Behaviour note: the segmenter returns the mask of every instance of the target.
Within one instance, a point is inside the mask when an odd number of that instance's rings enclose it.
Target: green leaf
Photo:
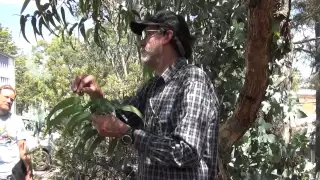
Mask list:
[[[36,34],[39,34],[40,36],[40,32],[37,30],[36,23],[36,18],[37,17],[33,16],[32,17],[31,23],[33,28],[35,38],[36,38]]]
[[[65,11],[63,7],[61,7],[61,11],[62,19],[65,25],[66,27],[67,25],[67,23],[65,17]]]
[[[297,111],[297,117],[298,119],[308,117],[306,113],[303,111],[299,109]]]
[[[44,11],[48,9],[50,5],[50,3],[46,3],[41,7],[42,9],[42,11]]]
[[[79,138],[76,142],[75,146],[74,147],[75,150],[83,150],[86,143],[89,139],[98,134],[96,130],[94,129],[89,125],[85,125],[82,130],[81,132],[82,136],[80,137]]]
[[[42,7],[40,1],[41,0],[35,0],[36,4],[37,7],[40,12],[44,11],[42,9]]]
[[[103,98],[102,99],[98,99],[92,100],[92,102],[91,109],[92,109],[94,113],[98,114],[105,113],[110,113],[114,112],[115,109],[107,99]]]
[[[85,11],[84,8],[84,2],[83,1],[85,0],[79,0],[79,6],[81,11],[84,12]]]
[[[68,35],[71,36],[74,29],[78,24],[79,23],[76,23],[74,24],[73,25],[70,29],[69,28]]]
[[[269,130],[272,129],[272,124],[268,123],[264,123],[263,126],[265,130]]]
[[[71,135],[74,130],[74,129],[77,125],[81,124],[82,121],[87,120],[90,118],[91,114],[90,112],[81,112],[77,114],[76,114],[71,118],[66,127],[66,128]]]
[[[78,104],[74,104],[76,105],[70,106],[62,110],[54,119],[50,120],[48,119],[49,122],[47,124],[47,128],[50,129],[53,127],[55,127],[61,123],[61,121],[72,116],[78,112],[82,110],[81,106],[78,105]]]
[[[26,37],[25,32],[26,17],[23,15],[21,15],[20,20],[20,22],[21,32],[25,40],[29,43],[30,43]]]
[[[94,33],[94,42],[99,46],[101,46],[101,42],[100,38],[99,33],[100,24],[98,22],[95,26]]]
[[[50,10],[47,10],[48,16],[47,14],[47,18],[52,25],[57,29],[58,28],[54,21],[53,16],[54,15],[52,15]]]
[[[134,113],[138,116],[143,120],[144,120],[144,118],[142,114],[136,107],[129,105],[123,105],[125,106],[121,106],[120,109],[126,111],[128,111]]]
[[[84,22],[88,19],[84,17],[82,18],[81,19],[79,23],[79,27],[78,27],[80,31],[80,32],[85,40],[88,41],[85,33],[85,27]]]
[[[276,142],[276,138],[274,134],[268,134],[268,142],[271,143],[275,143]]]
[[[67,1],[68,6],[67,6],[71,15],[74,16],[74,11],[73,13],[72,7],[70,3],[70,1]]]
[[[50,120],[51,116],[57,112],[57,111],[67,107],[75,104],[79,104],[81,100],[80,99],[79,97],[69,97],[71,98],[67,98],[61,101],[55,106],[52,109],[49,113],[46,119],[49,120]]]
[[[59,23],[61,23],[61,19],[58,13],[55,5],[52,5],[52,12],[54,16]]]
[[[39,28],[39,33],[42,37],[44,39],[42,31],[42,25],[45,24],[43,17],[41,17],[38,24]]]
[[[88,40],[85,33],[85,25],[83,24],[80,26],[79,26],[81,34],[85,40],[85,41],[89,41]]]
[[[25,0],[22,7],[20,14],[22,14],[28,5],[30,1],[31,0]]]
[[[101,136],[100,136],[96,137],[96,138],[90,146],[88,151],[87,154],[90,155],[93,153],[93,152],[102,141],[105,140],[105,137]]]
[[[117,147],[118,141],[118,139],[117,138],[113,138],[110,140],[109,138],[109,144],[107,154],[110,158],[112,156],[114,152],[116,147]]]

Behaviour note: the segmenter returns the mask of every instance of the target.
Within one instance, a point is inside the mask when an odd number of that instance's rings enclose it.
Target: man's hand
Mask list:
[[[33,176],[32,171],[32,166],[31,157],[27,152],[27,147],[25,141],[26,140],[21,140],[18,142],[20,157],[21,159],[25,165],[26,166],[27,174],[25,178],[25,180],[32,180]]]
[[[92,123],[97,130],[100,135],[110,137],[120,137],[126,133],[124,132],[127,132],[129,128],[129,126],[120,120],[116,117],[110,114],[106,114],[108,115],[101,115],[103,116],[97,115],[92,115],[92,118],[91,116]]]
[[[97,83],[95,79],[92,75],[83,75],[81,76],[77,76],[72,82],[72,91],[78,94],[82,94],[85,93],[89,95],[90,95],[91,98],[102,98],[103,96],[103,94],[100,87]]]

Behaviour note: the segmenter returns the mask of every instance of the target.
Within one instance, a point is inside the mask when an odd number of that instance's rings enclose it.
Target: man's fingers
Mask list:
[[[82,76],[76,76],[76,78],[72,81],[72,85],[71,85],[73,92],[77,92],[79,84],[80,83],[82,78],[84,77]]]
[[[84,88],[86,88],[86,90],[88,90],[87,87],[89,87],[91,83],[95,82],[94,81],[94,77],[90,75],[88,76],[82,76],[82,77],[79,83],[78,84],[77,92],[80,93],[84,91],[85,90]]]

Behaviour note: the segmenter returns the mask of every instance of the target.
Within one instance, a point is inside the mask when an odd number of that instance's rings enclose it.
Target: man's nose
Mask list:
[[[10,98],[8,98],[6,99],[7,103],[12,104],[13,102],[14,101]]]

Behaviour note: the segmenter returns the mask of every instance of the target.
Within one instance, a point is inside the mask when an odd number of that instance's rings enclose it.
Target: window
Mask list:
[[[4,69],[8,68],[8,63],[9,65],[8,61],[8,58],[4,58],[0,56],[0,68],[6,68]]]
[[[0,85],[7,84],[9,83],[9,78],[4,77],[0,77]]]

